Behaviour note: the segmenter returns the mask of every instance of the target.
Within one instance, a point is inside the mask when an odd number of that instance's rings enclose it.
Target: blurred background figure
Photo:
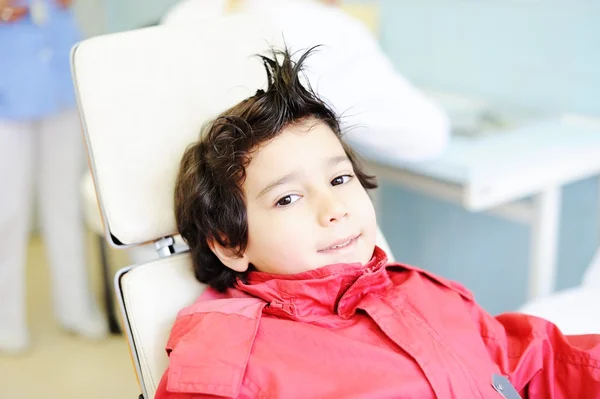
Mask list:
[[[183,0],[178,2],[166,13],[161,22],[166,25],[201,25],[205,21],[228,14],[241,14],[254,16],[272,21],[290,49],[294,51],[300,51],[317,45],[321,46],[307,61],[305,72],[308,81],[313,89],[332,106],[341,117],[342,128],[346,131],[345,138],[350,144],[360,147],[364,156],[371,152],[383,153],[393,158],[408,162],[428,160],[437,157],[446,147],[450,134],[449,120],[444,110],[397,70],[379,44],[376,34],[377,24],[365,11],[370,9],[355,3],[353,8],[368,17],[359,19],[349,13],[349,5],[342,7],[341,1],[291,0]]]
[[[33,200],[37,198],[41,231],[43,235],[51,269],[54,314],[61,328],[89,338],[102,338],[108,332],[89,287],[84,247],[84,231],[81,220],[78,188],[84,165],[83,146],[70,73],[69,54],[71,47],[80,37],[70,6],[73,0],[0,0],[0,184],[2,188],[0,192],[0,352],[19,352],[28,348],[30,343],[26,313],[25,270],[27,247],[32,220]]]

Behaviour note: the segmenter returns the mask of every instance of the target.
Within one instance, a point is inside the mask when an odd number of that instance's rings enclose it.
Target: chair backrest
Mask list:
[[[102,215],[106,237],[113,246],[123,248],[160,240],[177,234],[173,213],[173,192],[179,161],[187,145],[197,139],[201,126],[217,114],[266,86],[266,75],[263,67],[253,54],[264,52],[268,45],[279,45],[282,38],[272,31],[270,21],[244,16],[228,16],[191,27],[155,27],[92,38],[79,44],[72,53],[72,66],[91,167]],[[121,270],[116,277],[115,283],[124,323],[142,390],[146,399],[152,399],[161,376],[168,362],[164,347],[178,310],[192,303],[205,288],[193,278],[188,254],[180,253]],[[384,237],[379,233],[378,244],[392,257]]]

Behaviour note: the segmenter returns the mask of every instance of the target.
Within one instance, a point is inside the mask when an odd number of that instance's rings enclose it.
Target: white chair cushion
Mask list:
[[[173,27],[156,27],[93,38],[78,44],[72,55],[73,71],[92,169],[103,216],[106,237],[115,237],[113,243],[124,246],[134,245],[176,234],[173,206],[173,192],[180,159],[186,147],[198,138],[201,126],[227,108],[254,94],[258,88],[266,88],[266,73],[259,59],[250,55],[264,52],[268,42],[277,44],[280,38],[272,37],[269,22],[253,17],[236,16],[211,21],[192,29]]]
[[[134,267],[122,276],[117,284],[121,291],[120,299],[126,310],[127,322],[129,326],[130,346],[137,367],[138,377],[143,387],[145,399],[153,399],[162,375],[168,364],[168,358],[165,351],[165,347],[169,334],[179,310],[193,303],[206,287],[195,279],[191,265],[189,254],[181,254],[172,257],[160,259],[140,266]]]

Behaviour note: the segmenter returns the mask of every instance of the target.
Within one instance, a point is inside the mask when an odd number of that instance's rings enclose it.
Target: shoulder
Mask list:
[[[170,360],[167,376],[167,391],[172,392],[182,392],[236,397],[242,388],[249,355],[254,343],[265,302],[255,298],[229,298],[206,300],[201,297],[197,302],[179,312],[166,347]]]
[[[229,297],[215,293],[208,289],[198,299],[195,303],[180,310],[171,331],[168,343],[166,347],[168,354],[179,345],[182,340],[188,341],[198,338],[199,328],[205,324],[210,323],[212,329],[216,331],[223,330],[221,334],[217,334],[214,338],[224,337],[231,331],[228,326],[239,323],[254,327],[259,321],[262,315],[262,311],[266,303],[260,299],[248,296]]]
[[[411,265],[399,263],[389,263],[387,266],[388,270],[392,276],[392,280],[396,280],[393,275],[398,273],[407,272],[417,275],[419,279],[424,281],[428,284],[432,284],[436,287],[449,290],[456,293],[468,301],[473,301],[474,299],[472,292],[459,283],[455,281],[442,277],[433,273]]]

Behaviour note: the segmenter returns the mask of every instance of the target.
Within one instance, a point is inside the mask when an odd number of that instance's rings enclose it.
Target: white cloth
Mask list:
[[[559,327],[563,334],[573,335],[584,334],[600,334],[600,311],[597,304],[600,303],[600,293],[597,289],[585,285],[560,291],[548,296],[534,300],[522,306],[519,311],[523,313],[543,318],[550,321]]]
[[[51,269],[51,280],[55,313],[62,326],[76,326],[98,312],[90,290],[86,265],[84,233],[80,209],[79,183],[84,168],[83,145],[79,119],[76,111],[72,110],[35,122],[19,122],[0,120],[0,332],[26,333],[25,278],[26,255],[34,198],[37,197],[41,229],[44,239]]]
[[[566,334],[600,334],[600,311],[598,307],[600,300],[600,258],[600,248],[595,254],[583,277],[581,285],[571,288],[556,292],[546,297],[536,299],[525,304],[519,309],[520,312],[544,318],[554,323]]]
[[[376,39],[362,23],[338,8],[307,0],[245,0],[240,2],[238,12],[267,18],[277,25],[291,51],[300,51],[320,44],[324,45],[306,61],[306,72],[312,88],[342,116],[342,126],[348,128],[347,138],[350,143],[360,145],[402,161],[418,161],[435,157],[445,148],[449,138],[450,128],[448,117],[442,109],[395,70],[391,62],[380,48]],[[162,23],[167,25],[196,24],[227,13],[228,0],[182,0],[163,17]]]

